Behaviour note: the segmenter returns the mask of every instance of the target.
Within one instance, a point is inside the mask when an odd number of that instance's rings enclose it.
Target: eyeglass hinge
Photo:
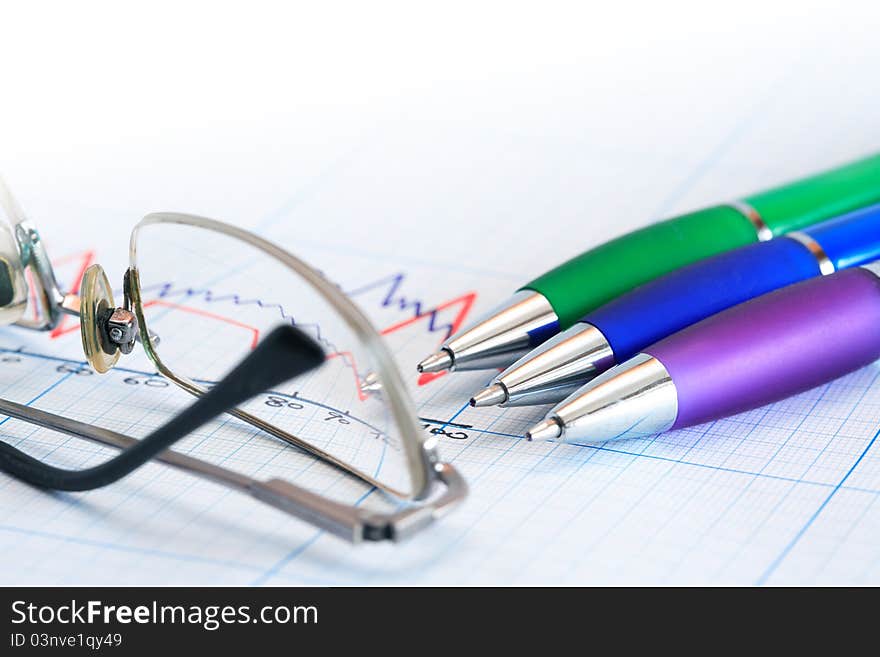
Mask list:
[[[110,349],[110,353],[117,348],[124,354],[129,354],[133,350],[138,330],[138,324],[135,315],[129,310],[120,307],[118,308],[108,309],[106,315],[102,319],[102,332],[106,339],[107,344],[102,346],[105,350]]]
[[[434,509],[429,506],[420,506],[406,509],[394,514],[385,515],[377,514],[364,516],[361,532],[363,540],[372,541],[379,541],[388,540],[397,542],[405,540],[427,526],[434,522],[435,518]]]

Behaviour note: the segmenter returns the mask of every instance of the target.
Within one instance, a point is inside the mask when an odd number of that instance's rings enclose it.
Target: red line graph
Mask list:
[[[381,286],[388,282],[388,291],[382,303],[383,307],[398,307],[402,310],[410,310],[415,314],[408,318],[381,329],[379,334],[387,336],[423,321],[427,322],[427,331],[431,333],[442,331],[441,342],[459,330],[470,312],[477,297],[477,292],[469,292],[429,308],[422,308],[422,303],[398,297],[398,290],[404,278],[401,273],[364,287],[354,293]],[[153,299],[144,304],[145,308],[159,305],[232,325],[250,332],[250,348],[255,348],[261,334],[258,328],[219,314],[181,304],[177,304],[161,299]],[[85,272],[95,259],[95,251],[90,250],[64,256],[53,263],[59,267],[72,261],[78,264],[70,289],[70,293],[78,293]],[[358,397],[363,400],[368,397],[361,389],[357,364],[353,353],[345,351],[328,354],[327,359],[341,357],[349,362],[352,368]],[[57,339],[70,333],[79,331],[79,323],[64,315],[56,328],[50,332],[50,339]],[[449,325],[435,326],[439,314],[457,305],[458,309]],[[439,373],[424,373],[419,376],[417,384],[423,386],[445,375],[445,371]]]
[[[440,312],[456,305],[462,306],[450,325],[449,335],[455,334],[459,329],[469,313],[476,299],[476,292],[470,292],[454,299],[444,302],[433,308],[419,313],[413,317],[390,326],[380,331],[381,335],[388,335],[424,319],[433,319]],[[446,374],[445,372],[437,373],[424,373],[419,376],[418,385],[423,386]]]
[[[348,351],[337,352],[326,355],[326,360],[330,360],[339,357],[350,362],[352,374],[354,379],[355,388],[359,401],[365,401],[369,396],[363,391],[358,371],[357,362],[352,352]]]
[[[68,293],[73,294],[79,294],[80,289],[85,272],[93,264],[95,257],[95,252],[91,250],[66,256],[57,260],[53,261],[53,266],[59,267],[71,261],[75,261],[79,260],[79,265]],[[61,336],[74,331],[79,331],[80,325],[78,321],[74,326],[68,327],[66,325],[70,317],[63,314],[58,324],[50,333],[50,338],[55,339]]]
[[[162,300],[150,300],[143,304],[144,309],[156,306],[166,307],[229,324],[246,330],[252,333],[250,349],[254,349],[258,344],[260,332],[258,328],[218,314],[195,308]]]

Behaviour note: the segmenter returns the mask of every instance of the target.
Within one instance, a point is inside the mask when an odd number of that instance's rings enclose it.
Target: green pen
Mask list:
[[[507,366],[550,337],[574,324],[585,314],[633,288],[685,265],[753,242],[765,240],[880,201],[880,154],[737,201],[708,208],[666,220],[617,238],[575,257],[526,284],[503,304],[445,341],[438,352],[426,358],[417,366],[420,372],[487,369]]]

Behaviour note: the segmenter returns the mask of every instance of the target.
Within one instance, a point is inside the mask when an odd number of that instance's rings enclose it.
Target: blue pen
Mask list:
[[[684,267],[635,289],[583,317],[579,322],[521,358],[497,376],[491,384],[471,399],[472,406],[513,406],[559,402],[588,381],[617,363],[625,361],[655,342],[720,311],[771,291],[809,278],[860,265],[880,257],[880,205],[874,205],[816,225],[804,231],[790,233],[778,239],[752,244]]]

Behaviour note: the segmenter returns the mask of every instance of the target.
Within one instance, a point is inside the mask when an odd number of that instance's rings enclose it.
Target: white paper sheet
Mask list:
[[[75,495],[47,494],[0,475],[0,583],[388,584],[880,583],[880,366],[875,365],[793,399],[719,422],[647,439],[586,447],[527,443],[519,436],[542,412],[538,409],[470,409],[466,399],[490,379],[492,372],[458,373],[418,384],[414,364],[438,345],[472,299],[471,315],[485,311],[539,272],[597,243],[663,216],[732,198],[874,152],[880,147],[880,92],[864,77],[879,68],[878,49],[867,27],[829,42],[818,19],[777,49],[769,48],[771,26],[756,26],[741,48],[714,48],[711,32],[690,44],[682,33],[635,53],[610,55],[572,39],[530,71],[525,57],[510,71],[476,72],[457,80],[412,86],[364,102],[334,101],[329,109],[298,102],[294,91],[275,112],[265,98],[233,99],[234,111],[209,113],[196,91],[154,123],[149,112],[165,106],[154,98],[128,122],[72,124],[41,142],[33,124],[21,134],[9,128],[3,173],[41,231],[67,285],[85,262],[100,261],[118,286],[127,256],[127,233],[140,216],[152,210],[182,210],[226,219],[283,244],[339,281],[382,330],[410,384],[420,414],[433,427],[447,426],[440,453],[464,473],[472,489],[464,506],[408,544],[351,546],[238,495],[155,464],[104,490]],[[0,333],[0,395],[60,413],[85,403],[95,424],[145,434],[164,419],[161,393],[123,381],[133,373],[119,370],[104,377],[79,373],[82,357],[76,330],[55,337],[3,327]],[[100,458],[87,444],[0,419],[0,435],[58,464],[80,466]],[[202,450],[229,450],[229,465],[239,458],[233,438],[223,444],[200,443]],[[121,366],[148,372],[147,360],[137,356]]]

